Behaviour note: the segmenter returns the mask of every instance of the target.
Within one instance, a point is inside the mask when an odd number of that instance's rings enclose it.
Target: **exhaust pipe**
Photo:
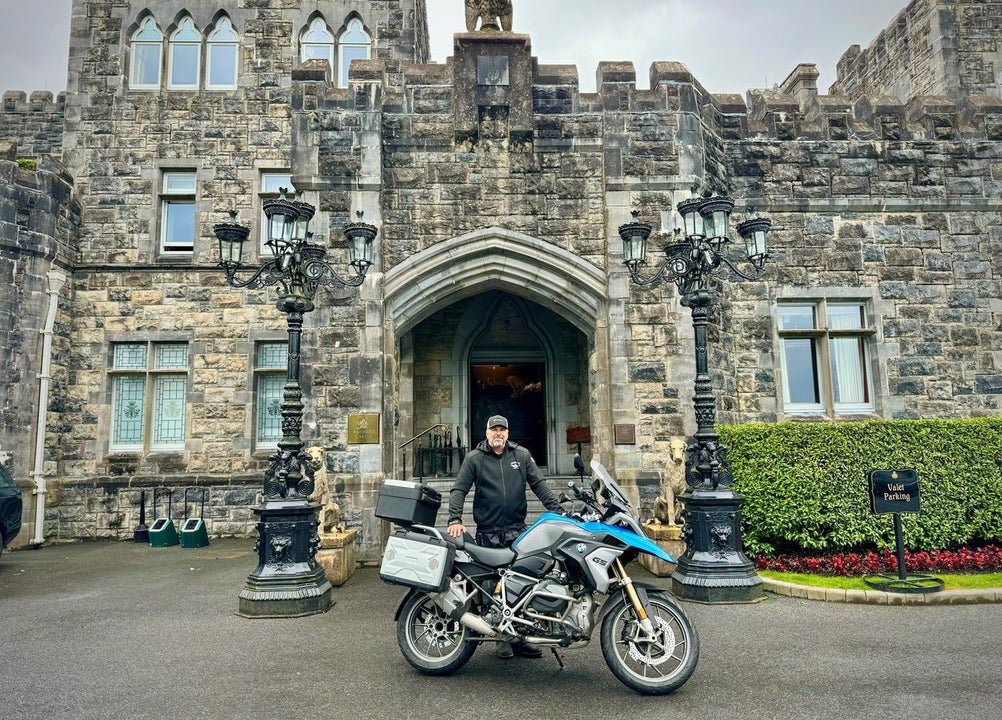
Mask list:
[[[459,619],[460,623],[466,627],[488,637],[497,637],[497,633],[482,617],[466,611]]]

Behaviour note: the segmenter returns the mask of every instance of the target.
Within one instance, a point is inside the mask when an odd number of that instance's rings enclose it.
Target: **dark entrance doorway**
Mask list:
[[[471,426],[473,430],[472,447],[484,439],[487,421],[492,414],[500,414],[508,419],[510,428],[509,439],[528,449],[539,466],[546,466],[548,461],[545,376],[545,363],[514,363],[510,364],[474,364],[470,365]]]

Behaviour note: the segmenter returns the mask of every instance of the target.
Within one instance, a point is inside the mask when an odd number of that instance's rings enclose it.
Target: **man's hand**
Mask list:
[[[452,537],[459,537],[463,535],[466,531],[465,526],[461,523],[456,522],[449,525],[447,529],[447,533]]]

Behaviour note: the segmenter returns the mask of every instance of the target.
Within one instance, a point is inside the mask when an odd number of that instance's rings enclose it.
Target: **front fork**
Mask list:
[[[627,573],[620,559],[616,558],[613,562],[612,567],[614,574],[619,581],[626,595],[627,599],[633,608],[640,627],[644,634],[649,638],[653,637],[654,631],[653,624],[644,606],[644,603],[634,585],[632,580]]]

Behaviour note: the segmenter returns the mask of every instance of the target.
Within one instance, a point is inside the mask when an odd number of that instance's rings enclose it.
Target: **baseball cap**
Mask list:
[[[506,418],[499,415],[495,415],[490,417],[487,423],[487,428],[489,429],[497,426],[501,426],[506,429],[508,429],[508,422]]]

